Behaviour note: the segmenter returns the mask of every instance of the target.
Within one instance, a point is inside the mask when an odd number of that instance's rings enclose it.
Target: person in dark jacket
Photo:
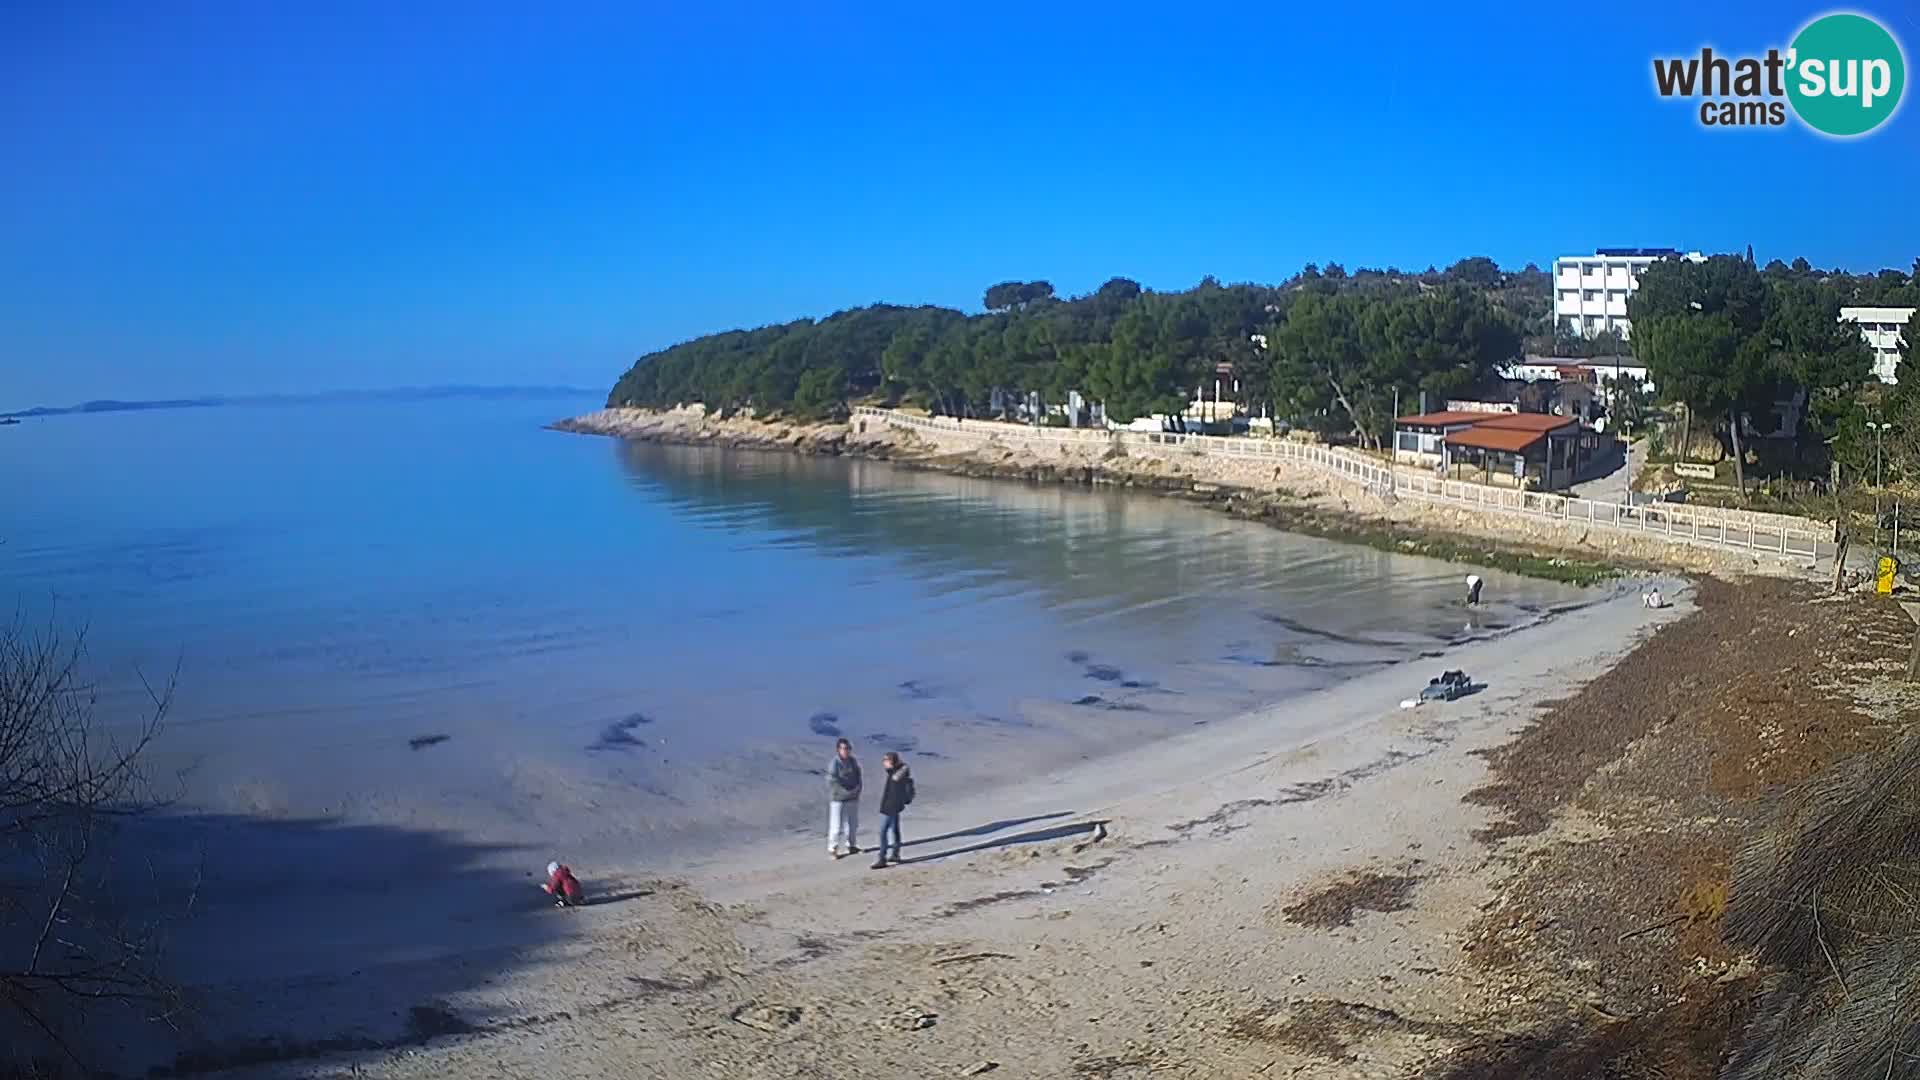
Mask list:
[[[891,837],[891,862],[896,864],[901,861],[900,850],[902,842],[900,817],[902,812],[914,797],[913,781],[908,767],[896,752],[887,752],[881,760],[887,777],[880,802],[881,826],[878,858],[873,869],[884,869],[889,863],[889,837]]]
[[[861,770],[847,739],[841,737],[836,744],[836,755],[828,771],[829,810],[828,843],[829,854],[836,859],[858,853],[856,830],[858,803],[862,788]]]

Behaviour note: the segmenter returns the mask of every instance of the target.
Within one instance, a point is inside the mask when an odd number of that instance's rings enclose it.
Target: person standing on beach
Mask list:
[[[914,785],[909,769],[897,753],[888,752],[881,758],[886,779],[880,803],[881,824],[878,857],[872,869],[884,869],[889,863],[889,837],[891,837],[891,863],[898,864],[901,860],[900,850],[902,846],[900,816],[905,807],[914,800]]]
[[[1468,606],[1479,606],[1483,585],[1483,579],[1475,574],[1466,575],[1467,595],[1466,602]]]
[[[843,737],[836,742],[836,755],[828,772],[829,805],[828,850],[835,860],[859,852],[856,842],[857,811],[862,785],[860,766],[852,754],[850,742]]]

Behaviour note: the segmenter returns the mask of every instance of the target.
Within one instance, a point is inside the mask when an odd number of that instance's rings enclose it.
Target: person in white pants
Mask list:
[[[858,853],[857,840],[858,801],[861,793],[861,770],[847,739],[841,737],[836,744],[836,755],[828,771],[829,815],[827,843],[829,854],[836,859]]]

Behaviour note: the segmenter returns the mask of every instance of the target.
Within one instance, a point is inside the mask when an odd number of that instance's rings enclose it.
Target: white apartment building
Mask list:
[[[1547,380],[1581,382],[1603,387],[1611,380],[1637,383],[1647,392],[1655,391],[1648,369],[1629,356],[1582,358],[1559,358],[1529,354],[1518,360],[1502,365],[1497,372],[1502,378],[1529,382]]]
[[[1610,330],[1623,339],[1630,337],[1630,321],[1627,315],[1627,299],[1638,286],[1640,273],[1656,261],[1672,257],[1704,262],[1705,256],[1698,252],[1684,253],[1668,248],[1602,248],[1588,256],[1569,256],[1555,259],[1553,273],[1555,327],[1576,336],[1589,337]]]
[[[1877,377],[1884,383],[1896,383],[1900,356],[1899,349],[1905,328],[1918,309],[1911,307],[1881,307],[1847,306],[1840,309],[1839,320],[1858,324],[1863,338],[1873,354],[1873,370]]]

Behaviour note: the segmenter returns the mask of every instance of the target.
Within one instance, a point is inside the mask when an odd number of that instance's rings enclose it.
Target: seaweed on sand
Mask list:
[[[1806,1080],[1834,1080],[1863,1076],[1920,1079],[1920,783],[1920,732],[1912,732],[1886,754],[1842,762],[1786,795],[1772,821],[1749,840],[1736,859],[1725,931],[1728,942],[1754,950],[1759,960],[1779,969],[1755,1005],[1736,1054],[1723,1074],[1727,1080],[1790,1076]]]

